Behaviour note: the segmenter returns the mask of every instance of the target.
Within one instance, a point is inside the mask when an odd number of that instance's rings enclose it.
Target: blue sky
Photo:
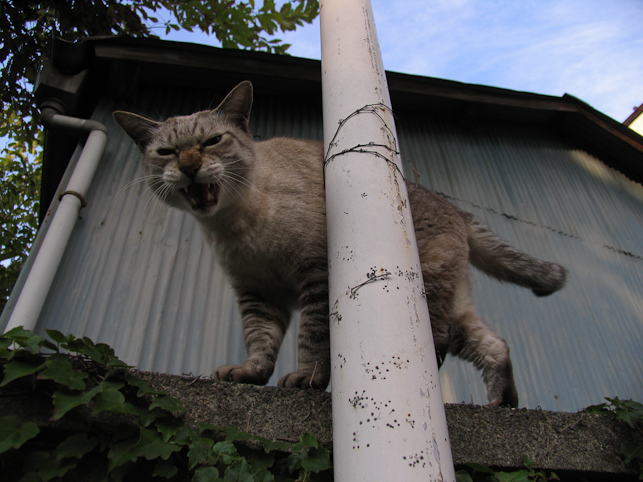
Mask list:
[[[384,64],[386,70],[557,96],[569,93],[620,122],[624,121],[643,100],[643,0],[371,0]],[[319,35],[319,18],[314,24],[301,27],[295,32],[282,33],[276,36],[292,44],[289,53],[294,56],[318,59],[322,56]],[[180,32],[166,37],[177,40],[216,45],[216,40],[202,35]]]

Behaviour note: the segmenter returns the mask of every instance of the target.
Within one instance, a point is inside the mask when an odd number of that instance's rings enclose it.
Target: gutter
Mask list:
[[[370,0],[321,0],[321,11],[323,117],[328,245],[334,471],[336,481],[456,481],[422,274],[387,83],[380,53]]]
[[[46,231],[18,298],[12,309],[9,303],[4,311],[10,313],[10,317],[4,332],[20,326],[26,329],[34,330],[81,209],[87,205],[86,196],[106,145],[108,131],[104,125],[95,121],[63,115],[64,107],[56,101],[45,101],[42,105],[42,123],[45,128],[78,136],[88,136],[83,149],[64,191],[59,198],[59,203]],[[3,312],[4,317],[8,314]]]

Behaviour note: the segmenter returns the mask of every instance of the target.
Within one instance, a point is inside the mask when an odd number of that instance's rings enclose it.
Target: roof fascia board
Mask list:
[[[265,76],[284,77],[284,67],[288,67],[289,73],[294,70],[297,79],[306,80],[321,81],[321,74],[319,61],[271,54],[260,52],[226,49],[202,45],[163,41],[159,44],[142,43],[138,44],[130,38],[129,42],[101,42],[96,45],[96,57],[98,58],[196,68],[205,70],[228,71],[228,72],[254,74]]]
[[[477,116],[524,117],[525,121],[546,122],[585,141],[609,156],[610,150],[617,158],[613,165],[637,182],[643,181],[643,137],[620,123],[596,110],[589,105],[568,94],[558,97],[440,79],[390,72],[386,72],[392,98],[412,98],[412,105],[422,104],[422,98],[426,98],[426,105],[431,106],[432,100],[442,100],[442,106],[449,110],[449,103],[453,102],[468,106],[480,106],[475,111]],[[295,81],[305,81],[310,86],[321,81],[321,61],[271,54],[263,52],[223,49],[216,47],[154,39],[110,38],[95,41],[95,54],[97,59],[131,61],[143,66],[163,65],[223,72],[255,78],[282,80],[290,85]],[[605,134],[615,141],[613,150],[606,144]],[[461,109],[453,115],[467,113]],[[598,132],[601,141],[593,139]],[[628,160],[619,158],[624,155]]]

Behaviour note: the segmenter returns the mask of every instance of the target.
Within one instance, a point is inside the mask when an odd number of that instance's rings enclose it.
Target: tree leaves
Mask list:
[[[20,101],[15,109],[3,101],[4,117],[0,121],[0,136],[5,147],[0,154],[0,190],[3,194],[0,201],[0,310],[3,309],[23,265],[26,261],[29,249],[38,229],[37,213],[39,209],[39,199],[42,153],[40,146],[42,139],[41,133],[33,129],[30,123],[33,115],[30,104],[22,107]],[[31,93],[21,103],[32,102]],[[5,70],[2,69],[2,82],[7,82]],[[24,114],[14,110],[19,108],[26,110]]]

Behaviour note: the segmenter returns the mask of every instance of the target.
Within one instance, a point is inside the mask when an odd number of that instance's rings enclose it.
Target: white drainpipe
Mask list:
[[[455,481],[446,420],[414,232],[402,170],[390,100],[369,0],[321,0],[322,83],[324,108],[325,172],[328,228],[334,464],[337,482],[370,481]]]
[[[42,123],[46,128],[80,136],[89,134],[77,164],[65,189],[61,196],[60,201],[25,282],[19,297],[13,309],[4,332],[19,326],[34,330],[59,265],[79,214],[80,209],[85,205],[85,198],[105,147],[107,136],[107,129],[103,124],[93,121],[61,115],[53,106],[43,108]]]

